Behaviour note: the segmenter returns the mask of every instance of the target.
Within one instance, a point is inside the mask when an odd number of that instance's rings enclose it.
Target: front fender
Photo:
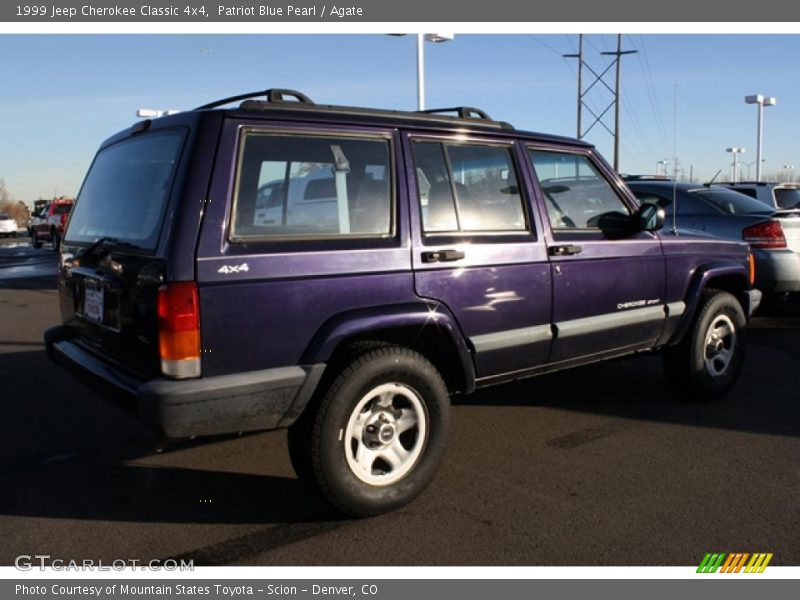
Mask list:
[[[694,272],[684,299],[685,308],[672,332],[666,331],[665,336],[668,340],[668,345],[674,345],[681,341],[691,325],[698,309],[703,292],[710,288],[721,289],[733,293],[742,302],[743,296],[750,286],[748,282],[748,270],[745,265],[732,262],[717,262],[699,266]],[[744,309],[747,313],[748,309],[746,305]]]

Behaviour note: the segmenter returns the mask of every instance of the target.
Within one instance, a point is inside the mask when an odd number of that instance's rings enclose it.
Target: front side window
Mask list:
[[[630,215],[630,211],[608,182],[586,156],[575,154],[530,150],[529,155],[544,195],[551,227],[555,230],[590,230],[599,229],[601,218],[606,215],[619,214]]]
[[[528,230],[520,191],[509,148],[497,146],[467,145],[421,141],[412,144],[417,176],[419,200],[424,232],[428,234],[455,232],[523,232]]]
[[[342,236],[387,236],[391,234],[391,217],[392,209],[390,151],[389,140],[315,135],[248,132],[244,134],[235,197],[235,208],[231,234],[232,239],[288,237],[295,238]]]

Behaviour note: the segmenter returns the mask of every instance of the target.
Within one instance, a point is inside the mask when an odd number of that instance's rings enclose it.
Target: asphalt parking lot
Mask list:
[[[722,400],[699,404],[682,401],[670,392],[657,356],[640,356],[492,388],[453,401],[454,429],[441,471],[425,494],[404,510],[369,520],[341,520],[296,480],[287,456],[285,433],[278,431],[179,445],[154,453],[152,436],[132,419],[113,410],[45,358],[41,332],[59,320],[54,279],[56,255],[48,247],[33,251],[23,239],[0,242],[0,394],[4,411],[0,424],[0,565],[11,565],[19,554],[45,554],[66,559],[154,559],[179,556],[206,565],[697,565],[707,551],[773,552],[773,565],[800,565],[800,308],[789,305],[754,320],[750,332],[750,352],[736,390]]]

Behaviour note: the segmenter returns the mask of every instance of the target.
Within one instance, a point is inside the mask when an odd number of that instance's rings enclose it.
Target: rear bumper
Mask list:
[[[748,317],[751,317],[760,306],[763,296],[762,291],[756,289],[745,290],[743,299],[745,304],[744,309]]]
[[[757,250],[753,252],[756,262],[756,281],[755,286],[760,289],[766,294],[771,294],[800,291],[800,258],[797,253],[789,249],[779,249],[777,250]]]
[[[170,438],[180,438],[278,428],[290,425],[303,411],[315,389],[325,367],[324,363],[305,366],[290,366],[223,376],[184,380],[155,379],[148,381],[140,381],[101,360],[70,339],[63,337],[64,329],[57,327],[45,332],[46,349],[51,360],[70,371],[105,399],[125,411],[134,414],[143,421]]]

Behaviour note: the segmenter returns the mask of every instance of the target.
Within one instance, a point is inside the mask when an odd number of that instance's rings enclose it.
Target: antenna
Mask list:
[[[674,84],[673,119],[673,154],[674,158],[673,165],[673,189],[672,234],[677,236],[677,214],[678,210],[677,189],[677,170],[678,166],[677,151],[677,84]]]

